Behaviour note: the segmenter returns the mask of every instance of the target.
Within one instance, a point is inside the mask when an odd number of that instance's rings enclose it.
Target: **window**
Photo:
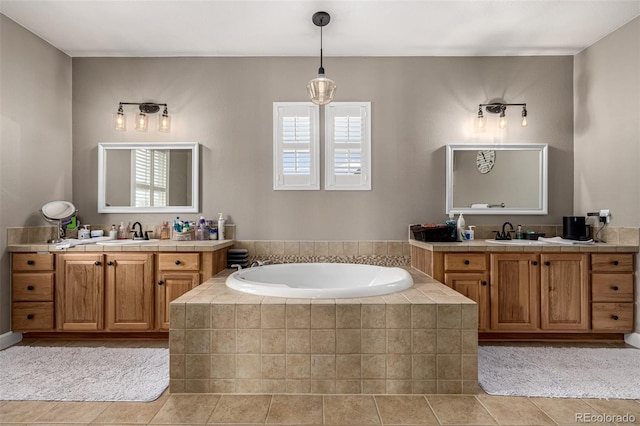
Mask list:
[[[325,113],[325,190],[371,190],[371,153],[370,120],[370,102],[334,102],[326,106]]]
[[[319,107],[309,102],[277,102],[273,104],[274,128],[274,190],[319,190],[319,135],[318,131],[319,115]]]
[[[134,180],[132,187],[136,189],[132,193],[132,205],[136,207],[159,207],[167,205],[168,195],[168,191],[167,184],[169,180],[169,150],[162,150],[135,149],[132,158],[132,176]]]

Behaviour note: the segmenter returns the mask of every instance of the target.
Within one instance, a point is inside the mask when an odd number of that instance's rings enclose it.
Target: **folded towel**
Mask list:
[[[472,203],[471,208],[487,208],[490,206],[487,204],[473,204]]]
[[[64,249],[76,246],[77,245],[90,244],[94,244],[98,242],[113,239],[110,237],[94,237],[96,238],[82,239],[66,239],[59,243],[54,247],[57,249]]]
[[[576,240],[564,239],[562,237],[556,236],[558,237],[553,237],[549,238],[539,237],[539,240],[542,241],[552,243],[564,244],[569,245],[590,245],[594,244],[594,240],[592,239],[587,240],[583,241]]]

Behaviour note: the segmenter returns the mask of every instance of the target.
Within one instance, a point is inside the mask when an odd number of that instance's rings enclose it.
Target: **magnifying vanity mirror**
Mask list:
[[[179,142],[177,143],[100,143],[98,149],[98,213],[193,213],[199,211],[199,144],[190,142]]]
[[[455,144],[446,146],[446,212],[489,215],[538,215],[547,214],[548,146],[544,144],[512,144],[508,145],[474,144]]]

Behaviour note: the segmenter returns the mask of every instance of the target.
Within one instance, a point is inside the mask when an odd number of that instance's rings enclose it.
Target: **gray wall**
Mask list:
[[[71,179],[72,160],[71,127],[71,58],[9,19],[0,14],[0,232],[0,335],[10,330],[10,270],[9,255],[6,251],[7,227],[42,225],[43,221],[38,211],[46,202],[57,199],[72,200]]]
[[[608,208],[612,213],[612,226],[640,228],[640,17],[575,56],[575,142],[574,210],[576,214]],[[635,328],[637,334],[640,330],[640,283],[636,274],[636,301]],[[640,264],[640,256],[635,263]],[[640,343],[640,336],[635,340]]]
[[[237,239],[308,239],[323,240],[346,239],[406,239],[408,223],[445,221],[445,144],[462,142],[543,143],[550,144],[550,215],[518,218],[521,224],[556,224],[573,209],[573,57],[527,57],[325,58],[326,74],[339,84],[335,101],[372,101],[372,191],[272,191],[272,101],[307,101],[305,83],[316,74],[317,58],[271,58],[73,58],[73,198],[84,221],[92,224],[139,220],[148,225],[172,219],[171,215],[97,215],[97,147],[99,142],[138,141],[194,141],[202,144],[202,213],[208,218],[215,218],[218,212],[225,212],[237,226]],[[148,133],[114,131],[109,123],[120,101],[168,103],[173,132],[166,134],[154,131],[156,115],[152,119]],[[510,126],[500,134],[497,130],[496,116],[490,117],[487,133],[474,133],[472,127],[478,104],[498,97],[513,103],[527,102],[529,113],[529,127],[519,127],[520,110],[508,110]],[[466,224],[496,224],[507,220],[504,216],[468,216]],[[135,107],[125,109],[131,121]]]

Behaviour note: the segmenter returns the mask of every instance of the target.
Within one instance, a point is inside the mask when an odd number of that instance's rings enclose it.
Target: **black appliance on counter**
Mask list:
[[[591,239],[591,226],[586,224],[586,218],[582,216],[563,216],[563,233],[562,238],[567,239],[575,240],[584,241]]]

